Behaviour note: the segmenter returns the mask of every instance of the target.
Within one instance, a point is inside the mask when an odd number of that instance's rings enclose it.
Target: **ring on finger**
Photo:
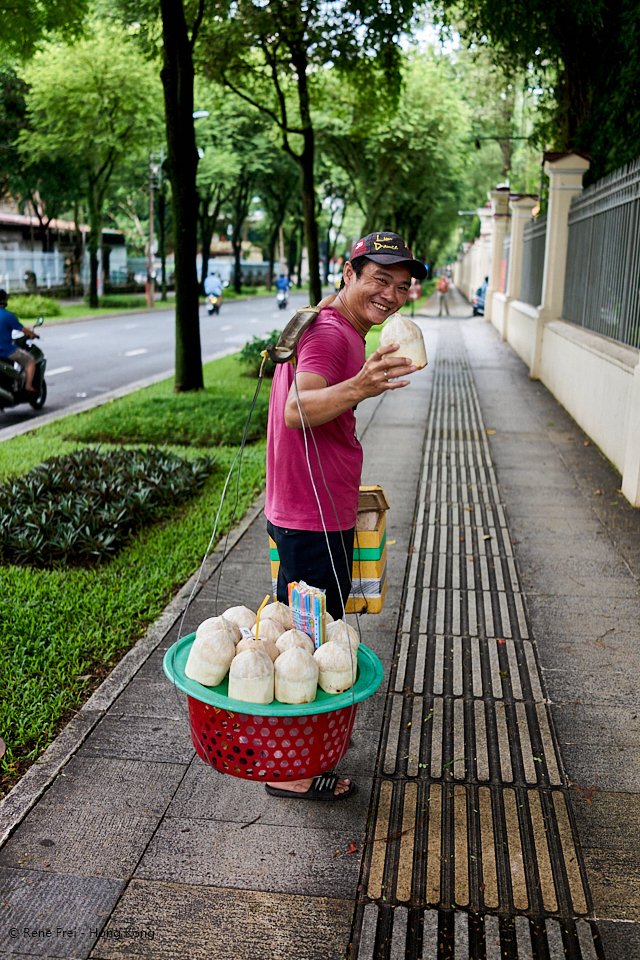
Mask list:
[[[386,368],[384,368],[384,372],[385,380],[388,380],[388,369]]]

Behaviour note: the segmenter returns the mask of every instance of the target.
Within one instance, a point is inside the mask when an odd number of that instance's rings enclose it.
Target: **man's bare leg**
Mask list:
[[[288,790],[294,793],[306,793],[311,786],[314,778],[309,778],[292,782],[268,782],[268,786],[282,790]],[[351,780],[342,778],[338,780],[333,794],[337,796],[344,793],[348,790]]]
[[[25,388],[28,392],[34,388],[32,386],[35,373],[36,366],[35,359],[25,366]]]

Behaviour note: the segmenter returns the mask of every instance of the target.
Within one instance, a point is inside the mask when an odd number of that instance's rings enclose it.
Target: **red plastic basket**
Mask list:
[[[358,674],[354,688],[334,697],[319,689],[314,703],[299,705],[283,704],[275,700],[269,705],[251,704],[229,698],[227,678],[217,687],[207,688],[186,677],[184,668],[195,633],[175,643],[165,654],[163,666],[166,676],[187,695],[192,742],[199,757],[205,762],[222,772],[245,779],[298,779],[319,775],[333,768],[345,754],[350,741],[358,704],[376,691],[383,679],[383,668],[376,655],[361,643],[358,650]]]
[[[237,713],[199,701],[189,695],[188,700],[192,742],[198,755],[202,760],[224,772],[240,778],[273,780],[289,778],[294,779],[316,776],[334,767],[344,755],[348,747],[358,704],[331,712],[304,716],[267,716]]]

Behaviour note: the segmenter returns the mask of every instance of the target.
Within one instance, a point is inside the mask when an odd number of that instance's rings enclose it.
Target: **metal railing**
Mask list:
[[[539,306],[542,298],[542,290],[547,222],[546,213],[525,226],[524,230],[523,251],[523,261],[520,300],[534,306]]]
[[[640,347],[640,158],[598,181],[572,201],[569,217],[569,232],[563,310],[563,319],[634,347]]]
[[[64,282],[65,271],[64,256],[57,252],[28,251],[20,250],[0,250],[0,286],[9,291],[28,287],[27,274],[33,274],[35,278],[35,285],[43,287],[51,287]]]
[[[511,249],[511,233],[505,235],[503,239],[502,252],[499,289],[501,293],[505,293],[508,287],[509,265]]]

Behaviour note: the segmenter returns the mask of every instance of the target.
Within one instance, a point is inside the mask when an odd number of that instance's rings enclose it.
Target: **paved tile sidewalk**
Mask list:
[[[349,942],[386,687],[359,708],[351,746],[338,771],[357,780],[358,790],[351,800],[336,805],[269,799],[261,785],[218,774],[194,756],[183,697],[172,689],[161,670],[164,653],[177,636],[177,621],[0,851],[1,956],[97,957],[201,958],[342,958]],[[391,505],[388,521],[388,595],[383,614],[362,618],[363,640],[378,654],[388,670],[395,637],[418,480],[431,377],[429,369],[417,375],[411,388],[362,405],[358,415],[365,453],[363,482],[382,483]],[[217,612],[240,602],[256,608],[271,588],[268,542],[262,514],[236,545],[222,571]],[[186,633],[216,611],[217,575],[213,576],[194,601],[183,627]],[[435,353],[435,335],[426,338],[430,352]],[[353,842],[359,852],[347,854]]]
[[[389,593],[382,615],[362,617],[363,640],[383,661],[387,678],[377,695],[360,707],[351,748],[338,770],[359,784],[353,799],[334,805],[269,799],[260,785],[218,774],[194,757],[184,705],[162,674],[162,656],[178,634],[176,622],[0,851],[0,957],[71,957],[234,960],[344,958],[353,936],[358,949],[364,903],[385,910],[384,902],[366,897],[372,846],[376,838],[379,785],[396,694],[392,692],[385,717],[389,675],[395,678],[401,650],[404,578],[417,568],[412,543],[437,354],[444,357],[455,339],[466,354],[485,429],[492,430],[488,447],[507,516],[519,576],[560,746],[572,821],[580,839],[586,881],[602,940],[594,941],[600,960],[640,958],[640,870],[638,866],[638,752],[640,744],[637,703],[640,524],[637,512],[616,501],[614,473],[540,384],[530,382],[520,361],[453,291],[450,319],[430,319],[438,310],[434,297],[421,312],[430,363],[408,388],[362,404],[357,416],[365,453],[364,482],[382,484],[388,497]],[[433,960],[426,945],[434,941],[441,956],[470,956],[471,943],[480,943],[485,956],[517,956],[506,917],[486,927],[461,926],[447,901],[422,903],[417,879],[413,900],[407,900],[405,879],[394,940],[389,919],[380,920],[375,957],[391,960],[405,955],[396,931],[420,927],[420,937],[409,938],[410,956]],[[257,606],[271,586],[264,518],[260,515],[234,548],[220,579],[218,613],[234,602]],[[185,631],[214,614],[218,578],[211,578],[188,613]],[[554,926],[548,941],[533,923],[534,956],[552,960],[566,954]],[[432,770],[407,768],[407,757],[399,756],[403,772],[390,779],[423,791]],[[566,956],[592,958],[583,943],[570,942]],[[416,864],[427,862],[428,837],[423,850],[415,843]],[[397,885],[398,864],[388,867]],[[361,960],[374,955],[361,945]]]

